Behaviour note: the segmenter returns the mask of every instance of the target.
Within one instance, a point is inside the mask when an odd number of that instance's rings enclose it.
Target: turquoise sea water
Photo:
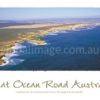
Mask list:
[[[16,49],[14,54],[7,57],[10,58],[5,60],[10,60],[10,62],[9,64],[2,67],[1,66],[1,70],[100,70],[100,31],[100,26],[96,26],[98,27],[87,29],[83,29],[71,31],[67,31],[56,33],[42,37],[40,38],[47,42],[47,45],[36,46],[25,41],[22,43],[18,44],[15,48]]]

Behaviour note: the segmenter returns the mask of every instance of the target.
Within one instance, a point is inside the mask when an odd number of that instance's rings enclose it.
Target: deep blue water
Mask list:
[[[44,40],[49,44],[45,45],[39,46],[32,45],[28,43],[27,42],[23,42],[22,45],[28,46],[27,47],[26,51],[27,50],[29,49],[29,51],[26,53],[19,53],[21,54],[17,57],[15,57],[13,58],[24,59],[24,61],[16,65],[8,65],[4,67],[0,68],[3,70],[100,70],[100,52],[96,52],[100,47],[100,26],[89,30],[88,29],[77,31],[72,31],[61,33],[56,34],[58,35],[50,35],[43,37],[40,38]],[[83,53],[77,53],[73,50],[75,50],[78,48],[85,48],[83,49],[87,52]],[[31,49],[34,50],[37,48],[39,48],[43,51],[35,54],[34,52],[32,53]],[[92,53],[87,51],[90,48],[92,48]],[[61,50],[58,52],[55,51],[57,48]],[[29,48],[29,44],[30,45],[30,49]],[[23,50],[24,52],[24,49]]]

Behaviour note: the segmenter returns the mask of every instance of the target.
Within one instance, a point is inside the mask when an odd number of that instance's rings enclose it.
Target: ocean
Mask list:
[[[80,29],[69,31],[64,31],[55,33],[51,33],[43,37],[39,37],[44,40],[45,40],[47,44],[43,45],[37,45],[26,42],[28,41],[24,41],[21,43],[17,44],[13,47],[12,48],[14,52],[11,54],[6,54],[6,56],[2,59],[4,59],[8,62],[6,64],[0,67],[0,70],[22,70],[43,71],[53,71],[57,70],[61,71],[72,70],[100,70],[100,26],[95,26],[97,27],[92,27],[88,28]]]

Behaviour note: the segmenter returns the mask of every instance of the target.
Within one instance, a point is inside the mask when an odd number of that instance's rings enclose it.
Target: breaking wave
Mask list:
[[[20,55],[18,51],[20,49],[27,48],[20,43],[16,43],[18,44],[14,44],[16,45],[12,47],[13,52],[11,53],[5,54],[5,55],[2,59],[6,62],[4,64],[0,65],[1,66],[12,65],[16,65],[24,61],[24,59],[20,59],[15,57],[21,56]]]

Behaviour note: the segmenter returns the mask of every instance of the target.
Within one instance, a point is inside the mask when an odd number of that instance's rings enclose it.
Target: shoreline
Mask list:
[[[4,58],[7,53],[8,52],[13,53],[13,48],[12,50],[13,46],[14,46],[18,43],[20,43],[24,41],[26,41],[33,44],[38,45],[46,45],[47,44],[46,41],[39,39],[41,38],[36,38],[38,37],[47,36],[45,35],[50,35],[50,31],[52,35],[52,32],[54,34],[60,31],[71,30],[80,29],[78,28],[82,28],[86,27],[84,28],[91,26],[90,24],[76,24],[74,25],[59,26],[55,27],[54,26],[48,29],[38,30],[39,31],[35,33],[33,32],[28,32],[24,35],[19,36],[17,40],[12,40],[5,43],[4,42],[5,47],[4,45],[5,48],[2,48],[5,50],[3,51],[1,49],[0,54],[1,52],[0,56],[1,54],[0,58],[0,66],[6,66],[4,65],[10,63],[6,61],[5,60]],[[3,52],[4,54],[2,55]],[[5,49],[6,47],[6,51]]]

